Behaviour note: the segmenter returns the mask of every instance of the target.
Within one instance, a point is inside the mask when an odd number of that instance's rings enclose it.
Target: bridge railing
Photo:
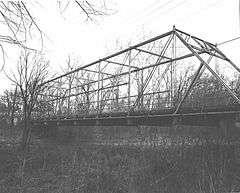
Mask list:
[[[127,96],[116,99],[107,99],[103,100],[99,105],[97,101],[91,101],[88,103],[82,103],[81,107],[87,106],[88,109],[83,108],[79,109],[75,108],[71,108],[69,109],[63,107],[64,111],[58,112],[56,113],[50,110],[44,113],[33,115],[37,118],[49,119],[58,118],[88,117],[89,116],[93,117],[110,116],[115,116],[119,115],[126,116],[137,113],[155,113],[173,112],[176,108],[177,104],[171,103],[167,95],[163,97],[156,93],[148,93],[143,96],[143,100],[133,109],[132,108],[138,96],[132,96],[131,98],[130,105]],[[222,109],[223,110],[229,108],[238,108],[239,106],[231,97],[227,95],[204,96],[200,97],[188,97],[183,104],[180,113],[186,111],[197,111],[202,112]]]

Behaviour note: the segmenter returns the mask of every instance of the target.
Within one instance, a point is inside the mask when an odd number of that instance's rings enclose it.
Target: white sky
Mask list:
[[[75,8],[70,8],[61,16],[56,1],[41,1],[41,6],[35,9],[33,14],[38,20],[40,26],[48,38],[44,39],[44,50],[53,70],[60,72],[60,67],[65,65],[67,56],[70,55],[76,58],[80,58],[83,64],[96,60],[106,55],[116,51],[116,40],[118,39],[125,46],[130,42],[134,44],[140,41],[166,32],[172,29],[173,25],[182,30],[209,41],[213,43],[217,43],[240,36],[239,13],[239,0],[130,0],[106,0],[110,8],[116,10],[115,14],[106,17],[102,19],[98,19],[98,24],[94,23],[85,23],[78,18],[84,16],[79,14]],[[232,59],[240,67],[240,41],[236,41],[220,47],[228,57]],[[17,52],[8,52],[8,68],[13,69],[16,61],[17,56]],[[2,72],[0,74],[0,92],[7,88],[11,85]]]

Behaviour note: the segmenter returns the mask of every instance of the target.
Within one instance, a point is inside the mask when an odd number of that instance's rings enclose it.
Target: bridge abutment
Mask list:
[[[102,124],[100,120],[98,118],[96,121],[96,124],[94,125],[98,126],[102,126]]]
[[[237,139],[239,135],[240,137],[240,121],[238,117],[240,116],[235,116],[237,117],[226,118],[220,119],[219,122],[219,133],[220,135],[225,137],[226,139],[230,140],[234,138]]]

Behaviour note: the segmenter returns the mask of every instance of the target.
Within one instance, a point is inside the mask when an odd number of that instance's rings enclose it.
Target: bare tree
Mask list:
[[[14,125],[14,118],[18,117],[17,116],[16,114],[19,109],[19,105],[20,105],[18,98],[18,95],[17,88],[16,86],[14,90],[5,90],[3,96],[2,95],[1,100],[6,106],[6,111],[7,109],[6,115],[8,122],[8,123],[11,129]]]
[[[30,137],[31,128],[30,126],[30,122],[32,115],[34,109],[38,99],[39,93],[43,92],[46,87],[43,83],[48,76],[48,71],[47,71],[49,63],[42,58],[42,57],[28,51],[24,51],[20,57],[17,66],[17,72],[11,74],[13,75],[7,75],[10,80],[16,85],[20,92],[20,97],[22,101],[23,120],[24,124],[22,136],[22,148],[25,149],[29,141]]]
[[[77,73],[75,73],[68,75],[66,78],[66,88],[61,88],[62,86],[63,83],[58,85],[58,91],[56,92],[59,92],[59,90],[62,89],[62,93],[58,93],[60,94],[58,97],[59,97],[58,105],[59,103],[58,107],[60,111],[61,114],[62,112],[62,108],[64,107],[64,103],[66,100],[67,98],[66,110],[67,112],[65,113],[70,114],[71,112],[71,97],[73,89],[72,89],[74,82],[74,81],[77,77]],[[66,65],[65,69],[62,69],[63,73],[67,73],[77,67],[75,65],[72,61],[71,57],[69,55],[67,61],[67,67]],[[67,97],[68,96],[70,97]]]
[[[43,47],[43,41],[44,33],[38,23],[39,16],[33,14],[33,9],[42,6],[37,2],[13,1],[0,1],[0,21],[3,27],[5,27],[6,35],[1,32],[0,37],[0,49],[2,53],[2,57],[4,62],[2,66],[0,66],[0,70],[4,69],[5,61],[5,54],[4,47],[6,44],[17,45],[24,48],[31,49],[27,46],[27,42],[37,37],[35,35],[40,36],[41,44],[41,50]],[[56,1],[56,5],[58,3],[59,8],[61,13],[65,11],[68,7],[74,7],[80,9],[80,13],[82,13],[86,16],[86,20],[90,20],[92,21],[97,17],[101,16],[106,15],[107,11],[105,1],[94,2],[94,3],[88,0],[74,1],[66,0],[68,1]]]

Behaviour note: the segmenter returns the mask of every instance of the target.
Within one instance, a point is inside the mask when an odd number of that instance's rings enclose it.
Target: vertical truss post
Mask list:
[[[144,72],[143,74],[144,70],[142,70],[141,73],[141,86],[140,90],[141,88],[140,92],[142,93],[145,91],[143,91],[144,77]],[[144,106],[144,95],[142,95],[140,100],[141,102],[140,101],[141,105],[141,108],[145,107]]]
[[[171,77],[170,93],[170,106],[173,107],[173,103],[174,91],[174,82],[175,78],[174,80],[175,76],[175,61],[172,61],[171,64],[171,71],[170,69]],[[176,39],[175,32],[173,34],[172,50],[172,59],[175,59],[176,55]],[[173,31],[175,31],[175,26],[173,27]]]
[[[69,88],[68,93],[67,103],[67,107],[68,111],[67,114],[70,114],[70,102],[71,88],[71,77],[69,77],[68,84],[69,84],[68,87]]]
[[[173,62],[171,62],[170,71],[170,103],[172,107],[173,99]]]
[[[58,103],[58,95],[59,89],[57,89],[56,92],[56,98],[57,98],[55,102],[55,109],[54,110],[56,115],[57,115]],[[59,85],[57,84],[56,84],[57,86]],[[53,94],[55,93],[54,91]],[[51,99],[52,99],[52,98],[51,97]]]
[[[97,86],[98,84],[97,95],[97,118],[99,116],[100,108],[100,77],[101,79],[100,75],[101,67],[101,62],[99,62],[98,65],[98,82]]]
[[[49,117],[50,113],[51,112],[48,112],[52,110],[47,109],[47,113]],[[50,95],[50,90],[48,90],[48,95]],[[17,86],[15,89],[15,94],[16,92]],[[52,101],[52,107],[53,105],[54,101],[53,103]]]
[[[62,79],[62,77],[59,81],[59,87],[58,92],[59,90],[61,91],[57,93],[58,100],[56,101],[58,101],[58,105],[57,114],[60,113],[60,116],[62,114],[61,103],[60,105],[61,101],[61,98],[59,97],[61,94],[61,93]]]
[[[131,49],[129,52],[129,61],[128,65],[129,63],[128,72],[128,113],[130,113],[131,105]]]
[[[87,93],[87,98],[86,96],[87,104],[87,115],[89,115],[91,111],[90,112],[91,109],[90,92],[89,93],[90,89],[90,83],[89,85],[90,77],[90,73],[88,73],[87,76],[87,81],[88,79],[87,85],[87,89],[86,87]]]
[[[162,79],[158,77],[160,77],[162,73],[161,74],[161,69],[162,68],[158,67],[158,75],[157,84],[157,88],[152,89],[158,91],[159,88],[160,90],[161,84],[161,80],[159,79]],[[160,93],[158,93],[157,96],[157,103],[159,106],[160,100]]]
[[[55,107],[56,106],[56,101],[52,101],[52,103],[50,103],[51,104],[52,110],[51,109],[53,115],[56,115],[56,113],[55,113],[55,109],[57,109]],[[47,100],[48,100],[48,97],[47,97]],[[46,97],[45,100],[46,100]],[[50,90],[50,89],[49,89]],[[44,97],[43,98],[44,98]],[[43,99],[44,100],[44,99]],[[48,104],[47,105],[48,105]]]
[[[115,97],[114,104],[117,110],[119,107],[119,78],[117,75],[117,81],[116,82],[117,86],[114,92]]]
[[[102,111],[102,105],[103,107],[102,101],[104,97],[103,96],[103,88],[102,90],[104,83],[104,74],[102,73],[100,73],[101,79],[100,94],[99,107],[100,107],[99,112],[100,114]]]
[[[78,77],[79,75],[79,73],[77,73],[76,84],[76,89],[75,90],[76,94],[80,92],[79,84],[81,83]],[[79,111],[79,103],[81,99],[78,98],[81,96],[77,95],[76,98],[76,109],[75,107],[77,114]]]
[[[110,90],[111,89],[109,96],[109,100],[110,99],[109,101],[110,105],[109,103],[110,107],[110,112],[113,112],[111,111],[115,108],[113,108],[114,98],[114,79],[111,80],[110,78],[110,83],[111,81],[110,88],[111,86]]]
[[[56,94],[57,99],[55,103],[55,113],[57,116],[58,110],[58,105],[59,101],[58,96],[59,98],[58,94],[59,96],[59,89],[57,89]],[[58,85],[57,84],[57,86],[58,86]]]
[[[176,35],[187,48],[192,52],[195,57],[197,57],[200,62],[213,74],[216,78],[226,89],[229,93],[235,100],[236,102],[237,100],[238,104],[240,104],[240,100],[237,96],[231,89],[224,81],[221,77],[219,77],[217,73],[214,73],[216,72],[212,70],[212,69],[202,58],[186,41],[176,32]]]

